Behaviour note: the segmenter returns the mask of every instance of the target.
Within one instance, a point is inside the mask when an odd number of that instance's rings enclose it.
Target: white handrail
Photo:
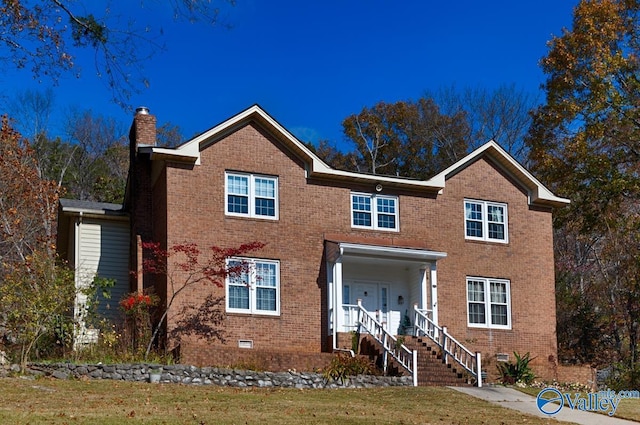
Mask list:
[[[434,323],[428,316],[426,310],[418,309],[417,305],[414,305],[415,315],[415,322],[416,336],[426,336],[436,343],[443,353],[443,361],[448,364],[449,358],[453,358],[456,362],[471,374],[476,379],[476,386],[482,387],[481,359],[481,355],[478,351],[474,354],[452,336],[448,332],[445,326],[441,327]]]
[[[413,385],[417,387],[417,352],[410,350],[396,338],[386,330],[382,324],[362,306],[360,298],[358,300],[358,307],[359,315],[358,322],[378,343],[382,345],[384,352],[384,367],[385,373],[387,366],[387,355],[390,354],[405,370],[413,376]]]

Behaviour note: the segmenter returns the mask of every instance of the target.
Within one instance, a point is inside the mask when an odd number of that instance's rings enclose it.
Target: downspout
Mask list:
[[[80,248],[80,236],[83,213],[81,210],[74,222],[74,239],[73,243],[74,245],[73,249],[74,265],[74,290],[76,294],[74,298],[74,305],[73,310],[74,318],[78,317],[79,311],[78,289],[80,284],[79,280]],[[78,329],[74,324],[74,329],[73,346],[75,350],[77,347],[77,335]]]
[[[79,266],[80,258],[79,252],[80,240],[80,232],[83,216],[83,212],[80,210],[79,215],[76,219],[74,224],[75,228],[74,233],[74,268],[76,271],[74,280],[77,288],[78,286],[78,275],[77,271]]]

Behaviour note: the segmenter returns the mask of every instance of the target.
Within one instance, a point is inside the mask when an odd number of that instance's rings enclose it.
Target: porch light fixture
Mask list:
[[[375,188],[376,192],[381,192],[383,190],[383,186],[381,184],[377,184]]]
[[[399,295],[397,301],[398,305],[402,305],[404,303],[404,299],[402,295]]]

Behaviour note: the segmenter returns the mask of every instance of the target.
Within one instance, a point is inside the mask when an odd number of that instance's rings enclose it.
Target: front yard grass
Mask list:
[[[640,399],[622,399],[615,412],[614,417],[622,419],[626,419],[638,422],[640,422]],[[520,391],[533,396],[537,397],[538,393],[543,390],[540,388],[533,388],[527,387],[525,388],[516,388]],[[574,391],[569,391],[573,397],[577,393]],[[582,395],[585,395],[585,392],[581,392]],[[565,403],[564,408],[568,408]],[[564,394],[566,391],[560,391]]]
[[[0,424],[248,424],[382,424],[555,424],[554,420],[530,416],[483,401],[446,388],[421,387],[317,390],[273,389],[242,389],[211,386],[192,386],[173,384],[158,384],[105,381],[5,378],[0,380]]]

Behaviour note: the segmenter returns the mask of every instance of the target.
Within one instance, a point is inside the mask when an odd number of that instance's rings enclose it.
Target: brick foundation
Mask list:
[[[596,374],[597,370],[587,365],[557,365],[556,381],[560,383],[579,383],[590,387],[595,390],[597,385],[596,378]]]

